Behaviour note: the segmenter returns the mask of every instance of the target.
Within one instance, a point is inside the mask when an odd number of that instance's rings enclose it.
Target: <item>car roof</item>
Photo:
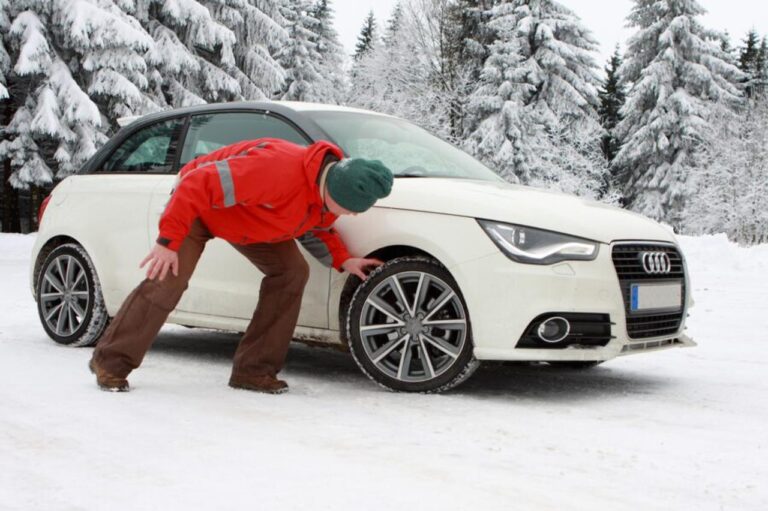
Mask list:
[[[298,113],[314,111],[326,111],[359,113],[373,115],[390,116],[369,110],[339,105],[296,101],[240,101],[238,102],[209,103],[173,109],[164,110],[141,116],[134,116],[119,118],[118,122],[121,127],[127,126],[139,120],[144,121],[159,120],[164,118],[187,114],[196,114],[230,110],[235,109],[243,109],[264,110],[290,116],[291,113]]]

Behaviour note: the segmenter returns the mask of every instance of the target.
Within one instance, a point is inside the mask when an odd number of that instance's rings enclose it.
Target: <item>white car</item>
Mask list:
[[[472,157],[402,119],[363,110],[307,103],[264,102],[216,104],[167,111],[142,117],[122,128],[81,170],[56,186],[41,208],[41,223],[32,258],[31,283],[44,329],[55,342],[77,346],[93,345],[126,296],[145,277],[138,264],[156,240],[158,219],[167,202],[178,168],[194,157],[239,140],[273,136],[306,145],[322,138],[338,144],[348,156],[380,159],[397,175],[391,194],[362,215],[340,218],[335,224],[353,255],[379,258],[387,262],[365,280],[328,268],[304,250],[311,272],[294,337],[299,341],[347,346],[363,373],[387,388],[405,391],[442,391],[464,381],[482,361],[545,361],[570,367],[589,367],[618,356],[667,348],[696,345],[684,332],[687,309],[693,304],[683,255],[671,231],[652,220],[620,209],[566,195],[507,183]],[[225,241],[209,242],[188,289],[168,321],[189,326],[244,331],[257,303],[261,274]]]

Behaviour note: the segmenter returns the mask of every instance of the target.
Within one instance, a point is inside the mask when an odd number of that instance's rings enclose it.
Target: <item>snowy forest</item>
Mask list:
[[[295,100],[357,106],[406,118],[470,153],[510,182],[553,189],[621,206],[663,222],[686,234],[723,233],[741,244],[768,243],[768,38],[753,31],[735,38],[702,25],[703,7],[695,0],[635,0],[626,20],[634,35],[605,63],[598,62],[598,42],[576,13],[553,0],[402,0],[385,21],[370,14],[362,21],[354,55],[346,55],[334,25],[333,0],[0,0],[0,165],[2,169],[2,231],[34,231],[38,204],[55,183],[76,171],[118,129],[117,118],[203,103],[248,100]]]

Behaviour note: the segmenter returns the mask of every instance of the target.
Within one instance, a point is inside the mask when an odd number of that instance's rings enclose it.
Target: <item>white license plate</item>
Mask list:
[[[672,283],[632,284],[630,291],[631,302],[630,311],[634,312],[657,311],[679,311],[682,307],[682,284],[678,282]]]

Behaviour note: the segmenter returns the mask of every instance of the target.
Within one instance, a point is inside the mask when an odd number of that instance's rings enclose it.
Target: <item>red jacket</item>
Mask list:
[[[332,143],[321,141],[305,147],[280,139],[262,138],[232,144],[190,161],[179,171],[179,179],[160,221],[159,243],[176,251],[187,234],[194,219],[199,217],[213,235],[235,244],[274,242],[297,238],[309,252],[324,264],[341,271],[340,266],[350,255],[339,235],[331,226],[337,217],[324,207],[320,194],[319,177],[324,161],[342,159],[343,152]]]

